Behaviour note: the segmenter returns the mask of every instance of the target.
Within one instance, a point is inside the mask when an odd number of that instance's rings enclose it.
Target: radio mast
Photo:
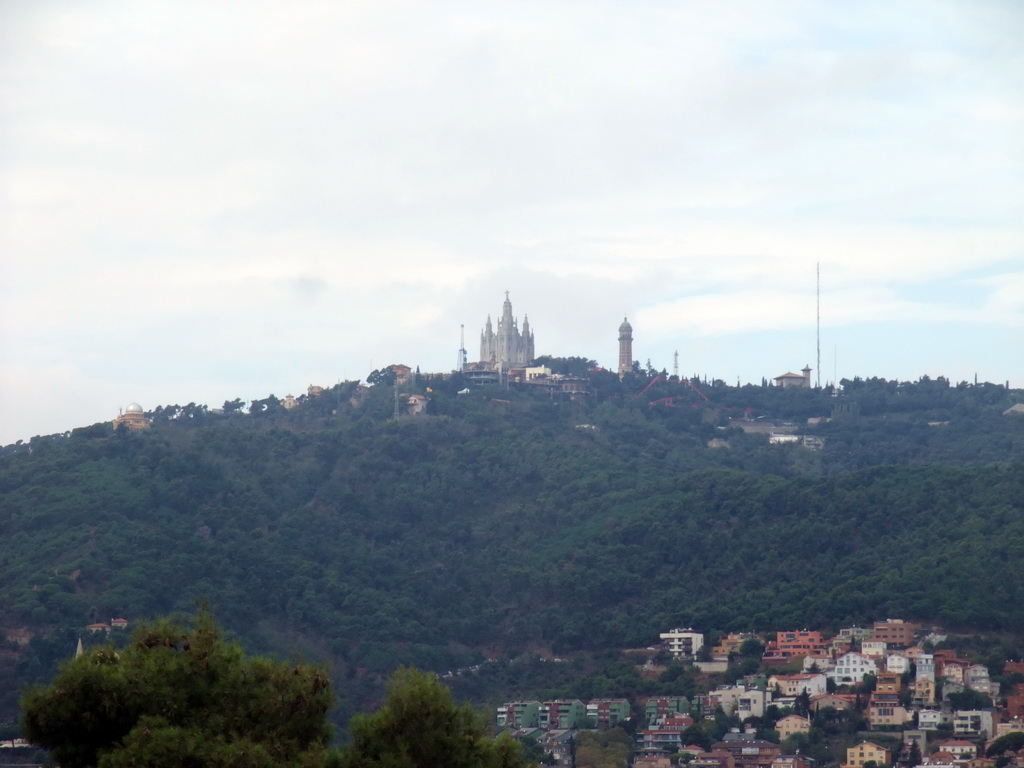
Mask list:
[[[817,315],[816,320],[817,356],[816,376],[817,388],[821,389],[821,360],[820,337],[820,261],[816,263],[816,311]]]

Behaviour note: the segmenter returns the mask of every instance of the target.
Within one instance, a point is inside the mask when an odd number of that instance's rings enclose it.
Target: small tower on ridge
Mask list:
[[[619,353],[618,374],[620,378],[632,370],[632,364],[633,360],[632,351],[632,328],[628,321],[625,317],[623,322],[619,328]]]

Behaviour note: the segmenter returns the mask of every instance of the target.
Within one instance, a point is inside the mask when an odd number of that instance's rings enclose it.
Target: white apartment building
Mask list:
[[[827,677],[832,680],[838,685],[858,684],[862,681],[865,674],[877,675],[878,669],[876,662],[861,653],[849,652],[837,659],[835,668],[827,673]]]
[[[906,673],[910,670],[910,660],[905,656],[899,653],[891,653],[886,656],[885,665],[887,671],[902,675]]]
[[[676,658],[693,658],[704,645],[704,637],[702,633],[696,632],[691,628],[677,628],[660,634],[660,638],[665,641],[672,656]]]
[[[978,737],[982,735],[989,737],[994,734],[994,722],[992,710],[964,710],[953,713],[953,727],[955,735]]]

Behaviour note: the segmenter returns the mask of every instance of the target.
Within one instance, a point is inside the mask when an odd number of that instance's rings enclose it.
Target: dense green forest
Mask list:
[[[253,650],[330,660],[340,701],[337,719],[342,722],[380,694],[380,678],[404,662],[437,672],[537,651],[560,654],[650,644],[670,625],[726,630],[833,627],[892,615],[967,628],[1024,633],[1024,585],[1015,575],[1024,553],[1024,417],[1004,414],[1024,393],[992,385],[952,385],[944,379],[902,383],[874,379],[846,381],[841,392],[669,381],[591,373],[591,394],[575,400],[540,388],[472,389],[458,379],[411,382],[402,392],[430,392],[428,414],[394,420],[395,391],[378,371],[376,387],[342,384],[287,411],[276,397],[214,410],[194,404],[156,407],[148,432],[114,433],[108,423],[5,448],[0,456],[0,585],[5,631],[26,628],[35,635],[24,649],[9,640],[0,654],[1,720],[13,716],[19,683],[49,680],[57,661],[71,654],[85,624],[120,616],[135,621],[209,602],[220,620]],[[769,444],[767,435],[743,430],[756,422],[787,423],[824,440],[824,448]]]

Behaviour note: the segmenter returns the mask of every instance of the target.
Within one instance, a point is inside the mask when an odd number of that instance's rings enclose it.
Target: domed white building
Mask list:
[[[113,424],[115,431],[123,427],[132,431],[137,431],[151,428],[151,422],[144,414],[142,406],[137,403],[131,402],[118,417],[114,419]]]

